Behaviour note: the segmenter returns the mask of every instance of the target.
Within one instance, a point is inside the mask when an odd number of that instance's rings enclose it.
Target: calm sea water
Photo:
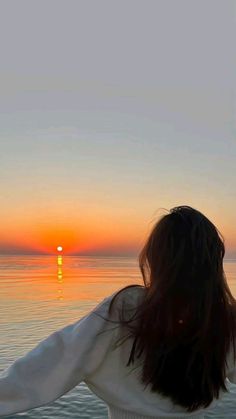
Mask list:
[[[0,325],[1,329],[0,340],[0,372],[9,366],[14,360],[23,355],[31,349],[40,341],[56,330],[68,324],[77,320],[92,309],[99,302],[109,294],[128,284],[142,282],[136,259],[132,258],[109,257],[105,258],[84,257],[18,256],[0,256]],[[11,416],[7,418],[29,418],[34,419],[45,418],[49,419],[58,418],[103,419],[107,418],[107,409],[103,402],[90,392],[86,385],[82,383],[64,396],[47,406],[34,409],[28,412]],[[229,418],[236,418],[236,386],[229,384],[230,391],[213,411],[205,417],[222,419]],[[236,261],[226,261],[225,270],[232,293],[236,296]]]

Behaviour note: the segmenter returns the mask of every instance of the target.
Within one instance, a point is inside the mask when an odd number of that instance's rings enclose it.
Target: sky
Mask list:
[[[235,49],[236,19],[235,2],[230,0],[147,0],[143,1],[123,0],[116,1],[44,0],[37,2],[23,0],[0,3],[0,47],[1,53],[0,76],[0,253],[53,253],[57,245],[62,245],[67,254],[119,255],[136,254],[141,248],[154,222],[169,209],[177,205],[190,205],[201,211],[218,227],[225,239],[227,257],[236,259],[236,224],[235,220],[236,200],[235,186],[236,176],[236,133],[235,116],[236,58]]]

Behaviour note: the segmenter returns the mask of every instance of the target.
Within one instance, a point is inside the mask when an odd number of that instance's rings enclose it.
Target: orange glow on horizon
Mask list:
[[[43,216],[39,213],[17,214],[14,219],[9,217],[1,224],[1,231],[0,254],[3,248],[3,253],[14,251],[19,254],[32,252],[53,255],[63,252],[63,255],[78,254],[98,255],[135,254],[141,250],[148,236],[153,225],[165,212],[161,211],[153,217],[144,214],[126,213],[125,215],[119,207],[119,212],[94,207],[92,212],[91,207],[86,208],[86,213],[80,212],[76,213],[72,208],[67,208],[61,203],[61,208],[65,212],[54,217],[48,212],[43,213]],[[213,222],[219,229],[225,238],[226,251],[236,252],[236,231],[234,225],[229,217],[224,219],[216,213],[206,209],[205,211],[200,208]],[[212,213],[212,217],[208,215]]]

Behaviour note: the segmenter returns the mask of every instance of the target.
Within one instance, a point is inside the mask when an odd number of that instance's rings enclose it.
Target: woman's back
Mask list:
[[[99,397],[107,403],[110,409],[112,418],[141,418],[145,417],[166,418],[202,418],[208,409],[212,408],[218,402],[215,399],[207,409],[200,409],[190,414],[184,407],[176,405],[168,397],[164,397],[157,393],[151,391],[150,386],[145,387],[141,382],[142,365],[141,361],[127,367],[126,365],[129,358],[133,342],[131,338],[126,339],[128,331],[126,327],[115,323],[119,318],[121,310],[129,318],[140,304],[145,296],[147,290],[143,287],[131,287],[121,292],[114,308],[113,314],[109,328],[112,334],[112,338],[109,344],[103,361],[98,368],[91,372],[85,381],[90,389]],[[110,302],[113,296],[112,295],[101,309],[99,315],[107,317]],[[106,331],[101,337],[100,343],[102,347],[106,346],[106,333],[111,333]],[[231,353],[230,365],[228,371],[236,371],[233,364],[233,358]],[[175,377],[176,383],[180,377]],[[96,350],[93,355],[96,359]]]
[[[122,343],[123,347],[119,355],[126,368],[133,366],[146,397],[146,390],[149,389],[148,404],[152,405],[153,394],[160,404],[160,395],[165,400],[172,412],[178,406],[178,411],[192,413],[207,408],[227,390],[226,381],[227,374],[234,378],[234,361],[236,354],[236,302],[228,286],[223,269],[223,259],[225,252],[223,237],[209,219],[196,210],[186,205],[174,208],[157,222],[147,240],[139,256],[139,264],[144,283],[144,297],[134,317],[128,321],[124,316],[124,312],[119,318],[120,324],[129,336],[129,340]],[[141,395],[136,394],[136,398],[143,401]],[[112,299],[112,305],[120,293]],[[117,363],[113,358],[112,363]],[[134,377],[131,372],[130,377]]]

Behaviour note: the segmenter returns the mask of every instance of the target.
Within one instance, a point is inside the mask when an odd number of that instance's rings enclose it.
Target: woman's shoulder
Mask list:
[[[120,319],[120,315],[124,315],[126,313],[132,315],[138,306],[142,303],[146,290],[145,286],[137,285],[131,285],[120,289],[109,295],[100,302],[90,313],[98,315],[99,317],[108,319],[116,321]]]
[[[116,297],[119,301],[126,302],[133,302],[143,297],[146,291],[146,287],[138,284],[134,284],[136,285],[130,285],[123,288],[122,288],[114,293],[113,293],[111,297]]]
[[[121,290],[121,293],[123,297],[123,300],[126,301],[130,303],[135,303],[139,301],[139,300],[143,298],[147,290],[145,286],[139,285],[132,285],[127,287],[126,287]]]
[[[109,303],[110,311],[111,313],[136,309],[139,304],[141,304],[146,292],[146,288],[144,286],[140,285],[130,285],[119,290],[114,293],[109,297],[108,296],[107,302]]]

